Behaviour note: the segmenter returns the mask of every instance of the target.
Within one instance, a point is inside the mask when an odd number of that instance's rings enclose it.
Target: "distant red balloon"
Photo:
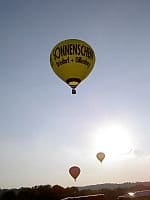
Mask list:
[[[77,180],[75,179],[79,176],[80,172],[80,168],[76,166],[72,166],[69,170],[70,175],[74,178],[75,182]]]

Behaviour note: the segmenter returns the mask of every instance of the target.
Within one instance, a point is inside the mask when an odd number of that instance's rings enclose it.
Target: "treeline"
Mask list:
[[[92,190],[78,190],[78,188],[76,187],[70,187],[64,188],[61,186],[57,185],[53,186],[47,185],[39,185],[41,186],[36,186],[29,188],[10,189],[6,189],[0,190],[0,200],[59,200],[66,197],[80,196],[87,195],[103,193],[105,197],[105,200],[116,200],[118,196],[124,194],[128,192],[147,189],[150,189],[150,187],[146,187],[142,185],[139,185],[135,187],[129,188],[119,188],[111,190],[110,189]]]

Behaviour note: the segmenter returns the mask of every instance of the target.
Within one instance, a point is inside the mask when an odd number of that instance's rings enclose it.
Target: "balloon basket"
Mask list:
[[[76,94],[76,90],[74,89],[72,89],[72,94]]]

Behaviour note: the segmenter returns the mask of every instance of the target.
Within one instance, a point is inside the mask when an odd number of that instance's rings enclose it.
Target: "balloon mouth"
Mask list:
[[[72,89],[72,94],[76,94],[76,90],[75,89],[81,81],[79,78],[70,78],[66,80],[66,82]]]

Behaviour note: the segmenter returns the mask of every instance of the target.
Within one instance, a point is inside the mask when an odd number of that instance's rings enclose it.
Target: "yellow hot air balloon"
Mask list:
[[[105,157],[105,154],[102,152],[100,152],[96,154],[97,159],[101,162],[102,162]]]
[[[53,48],[50,54],[50,64],[53,70],[59,78],[63,80],[65,82],[72,88],[72,94],[76,94],[76,92],[75,88],[89,75],[93,68],[95,63],[95,55],[93,49],[85,42],[81,40],[77,39],[69,39],[60,42]]]

